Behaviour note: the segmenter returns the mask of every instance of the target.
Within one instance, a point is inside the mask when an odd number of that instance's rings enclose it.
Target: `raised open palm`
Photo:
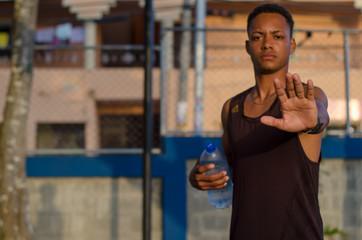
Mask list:
[[[264,116],[261,118],[261,122],[266,125],[278,128],[279,129],[290,132],[299,132],[304,130],[311,129],[315,127],[318,121],[318,111],[316,103],[314,97],[314,86],[312,80],[307,80],[307,89],[305,89],[298,74],[294,74],[286,73],[286,89],[283,88],[282,84],[279,79],[275,79],[274,83],[276,90],[277,95],[281,104],[282,118],[278,119],[270,116]]]

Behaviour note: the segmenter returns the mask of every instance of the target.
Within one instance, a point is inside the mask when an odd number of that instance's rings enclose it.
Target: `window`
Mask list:
[[[85,145],[84,124],[55,124],[43,123],[37,125],[37,148],[40,149],[84,149]]]
[[[143,148],[143,107],[141,101],[136,101],[134,102],[98,102],[97,105],[99,117],[100,141],[101,148]],[[160,117],[159,110],[159,102],[157,101],[154,105],[153,132],[153,147],[160,147],[159,121]]]
[[[49,45],[54,46],[54,49],[39,49],[34,52],[34,63],[36,67],[81,67],[83,66],[84,50],[72,49],[71,46],[83,46],[85,35],[83,26],[71,24],[72,23],[63,23],[61,24],[55,24],[43,26],[38,26],[35,33],[35,44],[39,46],[44,45]],[[57,46],[62,46],[62,49],[56,49]]]
[[[123,49],[116,48],[114,49],[106,49],[102,50],[100,59],[102,67],[143,67],[144,63],[144,53],[143,49],[144,39],[144,19],[143,14],[131,14],[128,16],[125,15],[122,19],[116,19],[113,21],[102,21],[99,23],[101,35],[102,44],[107,45],[121,45]],[[159,35],[160,23],[156,20],[154,28],[155,31],[154,38],[155,45],[159,44]],[[155,60],[153,64],[159,67],[159,51],[155,51],[154,54]],[[126,34],[115,34],[115,29],[120,33],[128,33]],[[142,8],[135,10],[142,12]]]

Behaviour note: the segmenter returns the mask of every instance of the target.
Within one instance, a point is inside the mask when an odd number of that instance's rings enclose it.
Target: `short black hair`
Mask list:
[[[282,15],[286,20],[290,28],[290,36],[292,36],[293,35],[294,21],[291,14],[290,14],[288,10],[287,10],[282,6],[278,4],[272,3],[268,3],[257,6],[249,15],[247,21],[247,31],[249,31],[250,26],[252,22],[255,17],[262,13],[276,13]]]

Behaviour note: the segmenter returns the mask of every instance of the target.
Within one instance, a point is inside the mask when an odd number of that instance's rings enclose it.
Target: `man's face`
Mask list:
[[[287,69],[288,67],[289,56],[295,49],[295,41],[291,37],[290,28],[284,17],[282,15],[275,13],[262,13],[255,17],[250,26],[248,33],[249,39],[246,43],[246,48],[254,65],[255,71],[262,74],[269,74],[274,73],[282,69]]]

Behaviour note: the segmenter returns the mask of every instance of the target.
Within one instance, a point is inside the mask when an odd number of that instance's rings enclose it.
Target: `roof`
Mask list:
[[[38,19],[38,24],[52,23],[82,21],[89,19],[98,20],[103,20],[119,18],[131,15],[142,15],[143,11],[142,7],[145,0],[39,0]],[[280,3],[284,6],[293,14],[319,14],[339,16],[343,16],[353,18],[361,14],[361,11],[354,6],[362,6],[362,0],[324,0],[320,1],[302,0],[282,0],[274,2]],[[250,0],[244,1],[222,0],[207,0],[207,9],[222,9],[231,10],[236,13],[248,13],[256,6],[267,1]],[[183,0],[154,0],[153,4],[156,12],[166,12],[172,10],[182,10]],[[5,0],[0,2],[0,22],[10,22],[13,12],[14,0]]]

